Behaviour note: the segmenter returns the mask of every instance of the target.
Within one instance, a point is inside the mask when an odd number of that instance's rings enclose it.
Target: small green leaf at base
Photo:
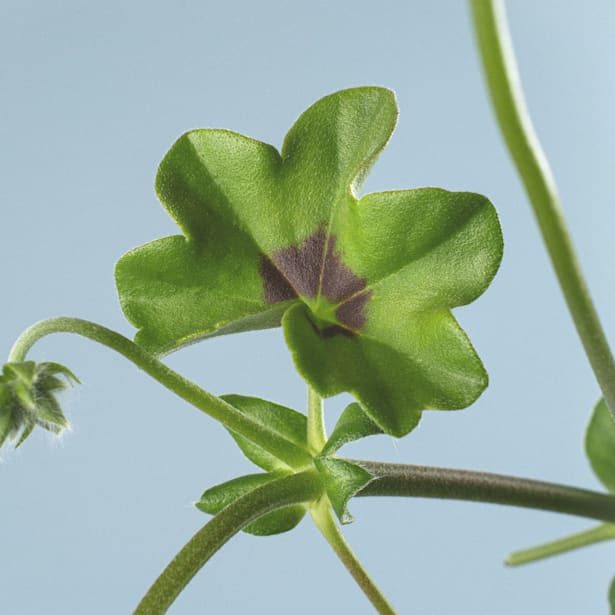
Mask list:
[[[283,475],[274,473],[245,475],[215,486],[205,491],[195,506],[202,511],[214,515],[218,513],[240,497],[272,481],[279,479]],[[292,505],[267,514],[246,526],[243,531],[247,533],[259,536],[268,536],[286,532],[296,527],[305,515],[306,510],[303,505]]]
[[[236,408],[244,414],[296,445],[302,448],[307,452],[307,417],[303,414],[292,409],[260,398],[233,394],[229,394],[221,397],[225,401]],[[229,430],[229,432],[247,458],[259,467],[269,472],[288,471],[288,466],[268,452],[248,439]]]
[[[384,432],[366,413],[358,403],[352,403],[343,411],[334,428],[322,451],[322,455],[331,455],[344,445],[353,441],[369,436],[383,434]]]
[[[586,452],[593,470],[596,475],[611,493],[615,493],[615,425],[605,401],[601,399],[595,407],[586,432],[585,444]]]
[[[615,578],[614,578],[611,583],[609,590],[609,597],[610,613],[611,615],[615,615]]]
[[[353,519],[347,508],[348,501],[374,478],[367,470],[346,460],[330,457],[319,457],[314,460],[323,482],[325,489],[335,513],[342,524],[352,523]]]

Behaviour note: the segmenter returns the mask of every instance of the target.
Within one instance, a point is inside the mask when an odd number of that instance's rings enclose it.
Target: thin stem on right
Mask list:
[[[596,543],[615,539],[615,525],[611,524],[602,524],[596,527],[546,543],[526,549],[517,551],[510,554],[504,562],[510,566],[517,566],[533,562],[591,545]]]
[[[561,211],[555,183],[545,155],[534,130],[525,102],[502,0],[471,0],[473,19],[481,58],[492,102],[502,134],[525,187],[562,291],[588,358],[612,415],[615,420],[615,362],[598,317],[576,256],[572,241]]]

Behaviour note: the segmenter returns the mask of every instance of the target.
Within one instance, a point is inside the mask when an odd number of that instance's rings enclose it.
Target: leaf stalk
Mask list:
[[[308,402],[307,425],[307,442],[309,450],[315,455],[320,454],[326,442],[326,432],[324,423],[323,408],[323,399],[312,387],[308,385]]]
[[[116,351],[171,391],[206,414],[223,424],[227,428],[245,437],[275,455],[291,467],[303,467],[311,463],[311,458],[307,453],[291,442],[245,415],[231,405],[188,380],[167,366],[126,337],[112,330],[92,322],[75,318],[61,317],[43,321],[35,324],[21,334],[10,352],[9,361],[23,361],[33,344],[41,338],[54,333],[72,333],[95,341]]]
[[[354,460],[348,460],[366,469],[375,477],[356,496],[385,496],[418,497],[461,500],[500,504],[569,514],[615,524],[615,496],[558,484],[497,474],[435,467]]]
[[[231,538],[251,522],[272,511],[286,506],[315,500],[322,494],[322,487],[317,472],[307,471],[285,477],[262,486],[239,498],[225,508],[196,533],[172,560],[147,592],[135,610],[133,615],[161,615],[165,613],[177,597],[195,575],[216,552]]]

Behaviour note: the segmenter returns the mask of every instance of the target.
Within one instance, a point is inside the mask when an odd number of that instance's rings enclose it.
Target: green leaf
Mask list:
[[[220,397],[225,401],[267,428],[307,451],[307,420],[306,416],[294,410],[269,401],[258,398],[233,394],[229,394]],[[256,465],[269,472],[288,471],[288,466],[268,452],[244,437],[229,430],[229,432],[247,458]]]
[[[615,424],[604,399],[601,399],[595,407],[586,432],[585,443],[586,453],[595,474],[611,493],[615,493]]]
[[[348,501],[374,478],[369,472],[360,466],[343,459],[322,456],[315,459],[315,464],[321,476],[327,495],[336,514],[341,523],[346,524],[351,523],[353,519],[347,508]]]
[[[369,417],[358,403],[351,403],[343,412],[340,416],[335,426],[322,451],[322,455],[327,456],[333,454],[344,445],[350,442],[372,435],[382,434],[383,430]]]
[[[205,491],[196,505],[201,511],[214,515],[218,513],[238,498],[274,480],[278,479],[283,475],[272,473],[266,474],[255,474],[247,475],[234,479],[211,488]],[[305,507],[301,505],[291,505],[267,514],[246,526],[243,531],[254,535],[265,536],[282,533],[293,529],[302,519],[306,511]]]
[[[615,577],[610,584],[609,593],[609,597],[610,611],[611,615],[615,615]]]
[[[208,336],[282,325],[296,365],[306,380],[324,397],[347,391],[353,393],[376,424],[387,433],[400,436],[414,428],[424,409],[457,409],[471,404],[487,386],[487,374],[469,341],[449,310],[472,301],[485,290],[498,269],[503,249],[498,217],[486,197],[469,193],[453,193],[434,188],[369,194],[358,200],[355,192],[394,129],[398,112],[393,93],[383,88],[365,87],[341,91],[321,99],[304,112],[287,135],[281,153],[265,144],[225,130],[196,130],[180,138],[161,163],[156,185],[160,200],[185,234],[160,240],[130,252],[119,261],[115,275],[125,316],[138,327],[137,342],[158,355]]]

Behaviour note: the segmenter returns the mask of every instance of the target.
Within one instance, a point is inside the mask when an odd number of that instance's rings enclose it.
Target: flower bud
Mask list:
[[[67,368],[59,364],[50,362],[37,363],[31,361],[5,363],[0,376],[0,448],[7,438],[17,441],[16,448],[21,445],[37,425],[56,434],[61,433],[69,424],[55,397],[55,393],[64,389],[70,384],[79,382],[78,378]]]

